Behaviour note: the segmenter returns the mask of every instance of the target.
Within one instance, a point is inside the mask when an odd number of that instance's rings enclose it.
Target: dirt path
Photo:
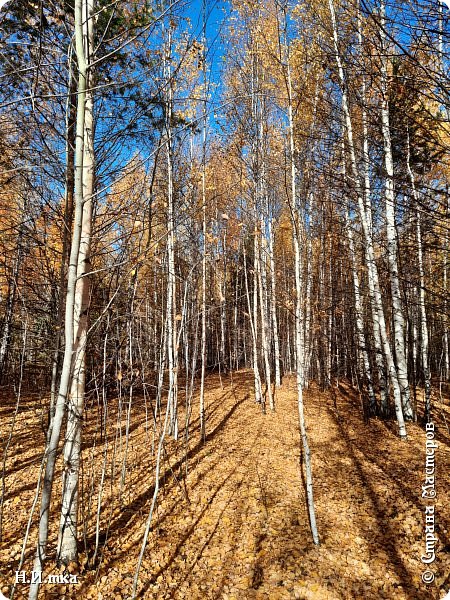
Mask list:
[[[402,444],[383,422],[362,423],[358,402],[342,387],[334,405],[330,397],[312,388],[305,399],[312,452],[318,524],[322,543],[318,549],[312,545],[299,466],[299,442],[294,381],[287,381],[278,396],[276,413],[263,415],[251,397],[251,376],[240,372],[221,386],[218,378],[209,378],[207,443],[198,442],[198,419],[194,408],[190,446],[176,452],[173,440],[167,443],[158,507],[140,576],[142,597],[152,599],[318,599],[437,599],[444,595],[437,587],[450,588],[449,533],[449,438],[441,431],[437,458],[438,496],[435,505],[439,520],[439,552],[434,567],[437,583],[427,588],[419,579],[424,568],[419,560],[424,548],[422,485],[424,466],[424,432],[417,426],[409,426],[409,441]],[[43,586],[44,598],[90,598],[112,600],[127,599],[154,487],[154,461],[151,451],[151,438],[145,428],[142,405],[136,404],[133,415],[127,474],[120,505],[118,495],[119,468],[106,482],[99,541],[107,541],[98,570],[82,570],[76,590],[67,586]],[[17,546],[23,534],[27,514],[14,507],[12,490],[5,511],[5,524],[16,522],[1,551],[3,574],[8,580],[17,562]],[[23,482],[37,477],[36,464],[27,460],[24,445],[20,464],[11,462],[12,473],[6,483],[30,500],[32,489]],[[99,474],[105,446],[103,442],[85,450],[86,464],[93,451],[96,470]],[[86,543],[91,547],[96,543],[93,517],[86,526]],[[117,428],[111,424],[110,449],[117,438]],[[123,445],[116,451],[115,462],[120,465]],[[96,492],[90,509],[95,515]],[[93,420],[90,436],[96,428]]]

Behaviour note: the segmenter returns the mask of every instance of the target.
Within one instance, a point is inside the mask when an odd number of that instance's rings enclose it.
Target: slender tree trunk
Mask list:
[[[321,332],[322,331],[326,334],[326,326],[324,322],[325,310],[325,276],[326,260],[321,260],[319,267],[318,300],[318,306],[321,307],[319,319]],[[318,377],[322,390],[325,390],[329,383],[325,364],[326,358],[326,354],[325,345],[327,340],[326,335],[323,335],[318,342],[318,366],[319,370]],[[321,257],[325,257],[325,235],[324,214],[323,203],[321,209],[321,228],[320,251]]]
[[[20,222],[17,236],[16,253],[12,269],[11,275],[8,281],[8,289],[6,307],[1,335],[0,348],[0,381],[2,381],[7,370],[13,320],[15,306],[17,293],[19,276],[23,255],[23,244],[24,230],[23,221],[25,217],[25,197],[22,198],[22,206],[19,212],[19,216]]]
[[[79,478],[81,462],[81,441],[84,404],[87,334],[88,328],[88,313],[90,293],[90,252],[92,232],[92,222],[95,164],[94,153],[93,75],[90,68],[87,72],[87,83],[88,87],[86,95],[83,163],[83,204],[82,227],[77,267],[77,280],[75,289],[74,310],[73,372],[69,397],[66,435],[64,453],[63,491],[58,549],[58,556],[61,562],[66,565],[73,561],[77,562],[77,536],[79,493]],[[93,0],[87,0],[84,27],[85,46],[89,65],[94,45],[94,9]]]
[[[362,300],[360,290],[360,285],[355,256],[353,236],[348,209],[347,207],[346,216],[346,228],[349,247],[354,293],[356,329],[357,339],[357,359],[358,376],[361,382],[366,382],[369,400],[369,412],[372,417],[376,414],[376,400],[373,387],[370,363],[365,340],[363,310]]]
[[[252,337],[252,358],[254,378],[255,402],[262,405],[263,400],[261,382],[259,371],[258,362],[257,339],[254,321],[255,319],[255,310],[252,316],[252,304],[250,298],[247,270],[247,261],[245,245],[244,243],[244,274],[246,293],[248,312]],[[254,309],[254,302],[253,307]],[[257,311],[256,316],[257,318]]]
[[[226,290],[227,272],[226,249],[226,242],[227,234],[225,229],[223,237],[223,273],[218,272],[219,282],[220,312],[220,331],[221,335],[220,340],[220,363],[225,375],[227,371],[226,348],[226,327],[227,319]]]
[[[389,387],[386,375],[386,368],[381,337],[379,319],[375,300],[375,293],[371,271],[371,264],[366,246],[366,262],[370,271],[368,275],[368,281],[372,328],[373,333],[375,357],[375,363],[377,368],[380,396],[381,414],[387,414],[389,405]],[[369,136],[368,137],[367,105],[366,95],[367,87],[365,73],[363,68],[361,80],[361,115],[363,142],[363,159],[364,187],[363,196],[365,209],[367,230],[371,240],[373,235],[372,222],[371,190],[370,177]],[[358,4],[357,22],[358,28],[358,40],[360,48],[360,58],[362,62],[364,55],[360,4]]]
[[[443,325],[443,342],[444,364],[444,381],[450,381],[450,356],[449,335],[448,312],[448,295],[447,291],[448,287],[448,262],[449,240],[449,233],[447,228],[445,235],[443,265],[443,292],[444,296]],[[448,189],[447,191],[447,200],[446,213],[447,221],[450,214],[450,199],[448,195]]]
[[[382,0],[380,7],[381,68],[382,93],[381,104],[381,119],[384,149],[384,164],[386,173],[385,184],[385,209],[387,244],[388,264],[391,287],[394,333],[394,345],[397,368],[398,381],[400,386],[403,412],[405,420],[414,420],[414,415],[410,395],[405,348],[405,323],[402,309],[398,262],[398,254],[397,235],[395,223],[395,201],[394,178],[394,167],[392,153],[387,78],[387,64],[385,4]]]
[[[360,282],[357,268],[352,226],[349,211],[349,207],[347,202],[345,217],[347,223],[345,223],[350,255],[351,267],[353,284],[357,342],[357,366],[358,378],[362,385],[364,381],[367,385],[369,401],[369,414],[374,417],[377,408],[372,379],[372,374],[364,331],[364,321],[363,304],[360,289]],[[343,138],[343,168],[344,182],[347,183],[346,178],[347,178],[345,158],[345,141]]]
[[[327,386],[332,386],[332,370],[333,362],[332,364],[333,348],[333,331],[334,309],[333,295],[334,293],[332,282],[333,266],[332,237],[330,234],[330,246],[329,248],[328,259],[325,263],[328,268],[328,288],[326,296],[328,306],[327,333],[327,340],[326,363],[326,372]]]
[[[274,253],[273,224],[271,217],[269,220],[269,242],[268,246],[270,273],[270,293],[271,315],[273,333],[274,353],[275,377],[275,385],[278,389],[281,385],[280,351],[280,348],[276,300],[276,271]]]
[[[431,418],[431,376],[428,355],[429,342],[428,335],[428,327],[425,300],[425,280],[423,254],[422,234],[421,229],[421,215],[420,208],[417,207],[416,233],[417,237],[418,264],[419,270],[419,296],[420,318],[421,346],[421,354],[424,382],[425,418],[428,422]]]
[[[295,282],[296,290],[295,313],[295,334],[296,368],[297,400],[300,430],[303,452],[303,458],[305,470],[306,492],[309,517],[312,536],[315,545],[319,545],[319,538],[316,521],[313,488],[313,480],[311,458],[304,414],[303,397],[304,375],[304,340],[302,298],[303,294],[302,262],[300,248],[300,237],[302,225],[297,204],[294,126],[293,103],[291,74],[289,50],[287,43],[287,17],[284,13],[284,27],[285,39],[283,44],[285,57],[288,106],[288,126],[291,196],[289,201],[292,223],[295,260]]]
[[[428,355],[429,342],[428,335],[428,328],[425,298],[425,279],[423,253],[422,233],[421,226],[421,211],[419,203],[419,197],[416,186],[414,174],[411,166],[410,155],[410,146],[409,129],[407,132],[407,169],[410,181],[412,193],[416,209],[416,230],[417,252],[419,275],[419,288],[418,292],[419,300],[420,329],[421,345],[421,354],[424,383],[424,398],[425,418],[427,422],[431,419],[431,378]]]
[[[314,544],[319,545],[319,537],[316,522],[313,489],[313,481],[311,459],[311,455],[308,440],[304,414],[303,397],[303,387],[304,383],[303,362],[304,355],[303,338],[302,332],[303,328],[302,309],[302,303],[301,299],[303,286],[301,272],[302,267],[300,250],[297,230],[294,226],[295,271],[296,285],[295,332],[296,361],[297,404],[298,408],[300,431],[302,443],[305,472],[306,489],[308,509],[311,531]]]
[[[42,572],[45,559],[48,537],[49,516],[55,464],[61,429],[70,384],[74,336],[74,318],[75,290],[77,279],[78,256],[80,247],[83,219],[83,164],[85,125],[85,110],[87,75],[87,68],[84,48],[83,13],[83,7],[87,8],[86,0],[75,0],[75,36],[77,59],[79,72],[78,85],[76,132],[75,155],[75,202],[74,229],[72,238],[67,287],[65,317],[65,350],[58,395],[51,434],[44,458],[46,460],[40,508],[37,549],[33,569],[36,575],[34,580],[30,585],[29,600],[37,600],[39,589],[39,576]]]
[[[398,382],[396,369],[388,340],[383,310],[372,238],[370,234],[360,180],[353,137],[353,129],[347,97],[347,90],[344,71],[339,50],[336,18],[333,0],[329,0],[329,6],[333,30],[334,51],[342,93],[342,107],[349,151],[352,174],[357,188],[356,192],[358,203],[358,208],[365,241],[368,272],[368,277],[372,279],[373,290],[374,294],[372,300],[375,304],[383,348],[394,393],[394,402],[400,437],[406,438],[406,430],[404,422],[400,388]]]
[[[176,297],[175,247],[174,218],[173,164],[172,133],[173,87],[170,63],[172,48],[172,25],[170,22],[168,32],[168,38],[165,51],[165,72],[168,89],[168,94],[165,111],[166,115],[165,124],[167,139],[166,143],[167,161],[167,182],[168,186],[167,195],[167,253],[168,267],[167,290],[167,332],[169,381],[168,402],[170,410],[170,423],[169,432],[176,440],[178,436],[177,395],[178,353],[177,344]]]
[[[56,332],[55,345],[52,361],[52,371],[50,397],[48,440],[51,434],[51,424],[53,419],[57,394],[57,388],[58,372],[60,364],[60,354],[62,339],[64,315],[64,291],[66,283],[67,264],[72,227],[74,194],[74,172],[76,113],[76,103],[75,99],[76,89],[76,80],[70,66],[69,94],[67,103],[66,136],[66,169],[64,215],[61,260],[59,278],[59,295],[55,328]],[[69,59],[73,58],[70,53]]]
[[[259,393],[255,392],[261,403],[263,411],[265,410],[265,397],[262,391],[261,381],[258,364],[258,341],[260,338],[258,323],[258,277],[260,266],[259,244],[258,235],[259,235],[257,226],[255,223],[254,232],[254,241],[253,250],[254,254],[253,269],[253,327],[254,331],[253,342],[253,359],[255,375],[255,385],[257,386]]]
[[[311,236],[308,236],[307,247],[307,266],[305,300],[305,304],[304,351],[304,385],[306,390],[309,386],[311,363],[312,346],[313,330],[314,326],[313,321],[314,317],[311,304],[313,277],[312,252],[312,241]]]
[[[260,301],[261,335],[265,374],[266,388],[269,400],[269,406],[272,411],[275,410],[274,398],[273,397],[271,379],[271,370],[269,354],[269,326],[267,316],[267,291],[266,268],[266,264],[264,258],[265,249],[263,245],[264,236],[263,235],[258,249],[261,258],[258,262],[259,266],[258,273],[258,282]]]
[[[200,393],[199,403],[200,423],[200,435],[202,440],[205,440],[206,429],[205,418],[205,402],[204,397],[206,362],[207,358],[206,349],[206,285],[207,263],[207,225],[206,202],[206,148],[207,104],[206,87],[207,83],[206,74],[206,9],[205,0],[202,5],[203,33],[203,75],[204,95],[202,109],[202,154],[201,177],[202,217],[202,235],[203,239],[202,258],[202,289],[201,312],[201,370]]]
[[[205,440],[205,407],[204,394],[205,382],[206,360],[206,271],[207,273],[206,264],[207,257],[206,238],[207,229],[206,224],[206,203],[205,180],[205,170],[203,161],[202,176],[202,221],[203,243],[202,268],[202,290],[201,313],[201,367],[200,398],[199,403],[200,409],[200,434],[202,439]]]

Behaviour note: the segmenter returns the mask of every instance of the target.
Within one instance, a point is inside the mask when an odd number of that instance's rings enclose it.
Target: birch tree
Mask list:
[[[368,277],[372,279],[374,295],[370,300],[374,302],[376,309],[376,316],[379,323],[379,328],[391,383],[393,388],[395,408],[400,438],[406,438],[406,430],[404,422],[400,388],[398,381],[396,369],[388,339],[379,283],[377,266],[375,260],[374,250],[366,213],[356,156],[353,133],[353,125],[350,113],[347,92],[347,84],[339,48],[336,15],[333,0],[329,0],[329,6],[332,28],[333,46],[341,90],[343,114],[352,175],[356,185],[356,193],[360,220],[362,225],[367,256]]]
[[[58,551],[61,562],[65,564],[77,560],[78,492],[81,462],[81,445],[86,375],[86,355],[90,288],[89,279],[95,167],[94,144],[94,101],[93,97],[94,77],[92,66],[94,46],[94,7],[93,0],[87,0],[83,25],[83,36],[86,60],[86,99],[84,111],[84,137],[82,163],[82,215],[79,250],[77,260],[73,320],[74,331],[72,377],[68,405],[67,428],[64,449],[64,462],[63,491]]]
[[[290,176],[290,189],[289,208],[291,213],[293,238],[295,258],[295,286],[296,290],[295,309],[295,338],[296,372],[297,404],[305,470],[306,489],[309,518],[312,536],[314,544],[319,545],[319,537],[316,520],[313,490],[313,480],[310,451],[305,420],[303,398],[304,376],[304,341],[303,318],[303,296],[304,292],[303,271],[303,264],[300,247],[304,225],[301,217],[299,201],[297,197],[296,172],[296,158],[294,132],[294,112],[293,107],[294,103],[292,85],[290,59],[287,31],[287,14],[283,11],[282,30],[285,39],[280,38],[282,56],[286,86],[286,99],[288,118],[288,133]]]
[[[76,556],[76,547],[73,543],[73,538],[76,534],[76,511],[78,507],[67,495],[69,484],[76,496],[78,482],[81,438],[81,418],[80,411],[84,397],[84,365],[85,349],[80,344],[85,341],[87,320],[81,313],[86,292],[84,278],[78,279],[78,273],[82,248],[84,244],[84,259],[88,258],[90,238],[90,206],[85,213],[85,201],[92,202],[92,186],[92,180],[84,181],[84,161],[88,151],[85,146],[92,134],[93,123],[87,115],[92,108],[89,98],[89,57],[92,50],[92,39],[93,29],[92,16],[93,6],[90,0],[77,0],[75,6],[75,38],[78,69],[78,86],[75,158],[75,203],[74,228],[71,247],[66,298],[65,323],[65,350],[59,389],[49,443],[46,452],[46,461],[41,500],[37,549],[33,569],[38,576],[30,585],[29,600],[37,600],[39,588],[39,575],[42,571],[46,555],[51,499],[55,464],[61,428],[67,401],[71,404],[72,412],[68,421],[71,425],[70,435],[67,439],[67,452],[64,457],[74,461],[73,469],[65,473],[63,505],[62,517],[65,526],[61,533],[61,540],[68,543],[60,544],[61,558],[70,560]],[[84,262],[81,268],[84,273],[87,266]],[[78,378],[71,379],[73,372]],[[85,194],[89,189],[90,195],[86,197]],[[72,392],[76,392],[77,396],[72,396]],[[78,365],[78,372],[73,368]]]
[[[405,348],[405,324],[403,314],[399,276],[397,234],[395,223],[395,205],[394,168],[391,142],[387,80],[387,59],[385,2],[381,0],[380,9],[381,72],[381,118],[384,152],[384,164],[386,173],[385,182],[385,210],[388,263],[391,287],[394,331],[394,344],[397,369],[397,375],[401,393],[403,413],[406,420],[414,420],[414,412],[410,397]]]

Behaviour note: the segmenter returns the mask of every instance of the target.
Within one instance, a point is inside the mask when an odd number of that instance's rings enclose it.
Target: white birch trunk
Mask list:
[[[223,251],[224,255],[223,266],[223,272],[218,271],[220,302],[220,328],[221,332],[220,345],[220,361],[219,366],[226,374],[227,370],[227,362],[225,352],[226,345],[225,341],[226,335],[226,299],[225,295],[226,291],[225,289],[226,283],[226,230],[223,237]]]
[[[304,386],[306,390],[309,385],[312,348],[313,329],[314,325],[314,315],[312,310],[311,301],[313,277],[312,252],[312,241],[311,236],[308,236],[307,247],[307,276],[305,298],[305,316],[304,339]]]
[[[201,439],[205,440],[206,431],[205,416],[205,402],[204,398],[206,363],[206,285],[207,263],[207,226],[206,203],[206,135],[207,117],[206,104],[207,100],[206,95],[206,34],[205,30],[206,24],[206,8],[203,4],[202,16],[203,20],[203,76],[204,94],[202,110],[202,155],[201,178],[202,214],[202,234],[203,238],[202,259],[202,289],[201,312],[201,370],[200,393],[199,403],[200,433]]]
[[[25,218],[25,197],[23,197],[19,214],[20,223],[17,238],[16,257],[15,255],[11,276],[8,283],[8,289],[5,314],[3,321],[3,327],[1,335],[0,350],[0,379],[1,381],[7,369],[8,356],[10,345],[12,325],[17,292],[19,274],[22,261],[23,251],[22,247],[24,231],[23,221]]]
[[[177,395],[177,373],[178,369],[177,360],[178,351],[177,346],[176,295],[175,250],[174,217],[173,178],[172,133],[172,120],[173,100],[172,77],[170,64],[172,48],[172,39],[171,24],[169,24],[167,41],[164,56],[164,69],[168,90],[165,111],[166,145],[167,175],[167,258],[168,266],[167,289],[167,353],[169,376],[168,404],[170,413],[169,432],[176,440],[178,436]]]
[[[357,188],[358,209],[365,241],[368,272],[368,276],[372,281],[374,295],[372,300],[375,304],[379,324],[379,328],[390,379],[394,394],[394,402],[400,438],[407,437],[404,421],[400,389],[395,365],[387,336],[387,332],[382,303],[374,250],[366,213],[359,173],[357,165],[355,148],[353,138],[353,127],[348,103],[344,71],[339,51],[336,18],[333,0],[329,0],[329,6],[333,30],[334,51],[342,93],[342,106],[353,178]]]
[[[55,345],[52,362],[52,373],[50,394],[49,423],[47,437],[49,441],[51,434],[51,425],[54,415],[57,393],[57,381],[60,362],[60,351],[63,340],[62,335],[64,316],[64,291],[66,283],[66,276],[69,247],[72,225],[72,219],[74,195],[74,160],[75,144],[76,110],[75,98],[76,88],[76,80],[72,68],[69,68],[68,95],[66,106],[66,125],[65,130],[66,152],[66,163],[64,205],[63,235],[61,259],[59,278],[59,296],[55,326],[56,334]],[[72,47],[69,52],[68,60],[72,62]]]
[[[371,416],[376,415],[376,400],[373,387],[370,363],[365,340],[364,328],[363,307],[360,289],[360,285],[355,256],[354,243],[349,214],[347,207],[346,216],[346,228],[350,254],[355,303],[355,313],[357,340],[358,374],[361,380],[366,381],[369,401],[369,411]]]
[[[443,378],[446,382],[450,380],[450,357],[448,307],[448,263],[449,241],[449,232],[447,227],[445,234],[444,241],[443,264],[443,292],[444,296],[443,309],[443,334],[442,338],[443,348]],[[443,83],[447,80],[444,61],[444,51],[443,22],[443,12],[445,10],[440,2],[439,4],[438,31],[438,45],[439,67]],[[450,214],[450,198],[448,192],[448,184],[446,189],[447,195],[447,203],[444,214],[444,218],[448,221]],[[450,119],[450,111],[447,104],[446,109],[447,123]]]
[[[265,410],[265,398],[262,389],[261,381],[258,364],[258,340],[260,337],[258,326],[258,276],[260,267],[259,264],[259,254],[258,231],[255,223],[254,232],[254,250],[253,273],[253,343],[253,358],[255,378],[255,397],[261,404],[263,411]]]
[[[50,439],[46,451],[46,461],[39,517],[38,539],[36,554],[33,566],[33,570],[36,575],[33,581],[30,585],[29,600],[37,600],[39,591],[39,576],[42,572],[46,555],[48,536],[49,517],[55,464],[61,429],[70,382],[73,349],[75,289],[77,278],[78,255],[80,246],[83,214],[83,164],[85,121],[86,82],[87,68],[83,40],[84,35],[83,26],[83,6],[86,7],[86,0],[75,0],[75,41],[79,73],[78,84],[76,133],[75,162],[75,207],[74,224],[68,274],[65,316],[65,349],[59,389]]]
[[[425,280],[421,223],[421,210],[419,204],[419,197],[416,186],[414,173],[411,166],[410,155],[410,139],[408,130],[407,135],[407,169],[410,181],[412,193],[416,209],[416,230],[417,252],[419,275],[419,303],[421,350],[421,354],[424,383],[424,398],[425,418],[428,422],[431,417],[431,377],[429,365],[428,352],[429,345],[427,315],[425,301]]]
[[[290,209],[292,219],[295,260],[296,301],[295,306],[295,340],[297,399],[300,431],[303,451],[303,456],[305,471],[306,491],[309,519],[313,541],[315,545],[319,545],[319,538],[316,521],[313,488],[313,480],[311,458],[304,414],[303,397],[304,375],[304,353],[302,296],[303,292],[302,269],[303,268],[300,250],[301,221],[297,204],[296,177],[294,130],[292,87],[289,50],[287,46],[286,15],[284,15],[285,43],[284,43],[286,71],[288,110],[288,121],[289,151],[291,188]]]
[[[272,411],[275,410],[274,398],[273,397],[271,379],[271,371],[269,353],[269,328],[267,314],[267,293],[266,270],[266,265],[263,259],[265,249],[263,246],[264,237],[262,237],[262,241],[258,249],[260,253],[261,257],[259,261],[258,278],[258,282],[260,301],[261,331],[261,336],[264,362],[266,385],[269,402],[269,406]],[[262,221],[260,226],[263,226]]]
[[[448,262],[449,240],[449,233],[447,229],[445,234],[443,268],[443,290],[444,296],[443,337],[444,365],[444,381],[450,381],[450,359],[449,336],[448,313],[448,295],[447,291],[448,285]],[[446,214],[448,219],[450,213],[450,199],[447,192],[447,201]]]
[[[94,189],[94,130],[92,76],[88,66],[85,115],[83,165],[83,204],[82,227],[77,266],[77,277],[73,317],[74,327],[73,356],[73,370],[68,405],[67,426],[64,451],[63,491],[58,550],[58,556],[63,565],[77,560],[78,489],[81,455],[81,443],[85,385],[85,370],[88,320],[88,310],[90,290],[89,270],[92,229],[92,200]],[[87,59],[89,65],[94,42],[93,0],[86,0],[84,27],[84,40]]]
[[[424,391],[425,417],[428,422],[431,418],[431,376],[429,364],[428,353],[429,344],[427,318],[425,299],[425,282],[423,256],[423,251],[421,227],[421,215],[420,208],[417,206],[416,234],[417,238],[418,266],[419,268],[419,297],[420,319],[421,345],[421,354],[424,382]]]
[[[375,363],[377,367],[380,396],[381,414],[387,414],[389,403],[389,389],[388,382],[386,378],[386,371],[376,304],[374,300],[375,294],[373,283],[373,277],[369,275],[368,279],[370,304],[375,355]],[[371,195],[370,172],[369,144],[367,114],[366,105],[367,87],[365,73],[363,69],[361,81],[361,116],[363,140],[363,158],[364,184],[364,193],[363,193],[368,233],[372,240],[372,216]],[[363,61],[363,41],[360,4],[358,4],[357,22],[361,61]],[[368,259],[366,250],[366,262],[369,266],[370,261]]]
[[[363,304],[360,289],[360,284],[356,261],[352,226],[349,211],[349,207],[347,202],[345,217],[346,230],[349,248],[355,303],[355,312],[357,343],[357,363],[358,376],[361,382],[366,381],[369,401],[369,414],[372,416],[376,415],[376,399],[373,386],[371,369],[364,331],[364,321]],[[343,160],[343,174],[345,183],[347,178],[345,156],[345,139],[342,140]],[[367,194],[367,181],[365,188]]]
[[[271,281],[270,293],[271,313],[273,333],[274,349],[275,377],[275,385],[278,389],[281,385],[280,350],[277,313],[276,308],[276,277],[274,253],[273,226],[272,219],[269,219],[269,243],[268,247]]]
[[[205,161],[203,158],[202,173],[202,226],[203,244],[202,267],[202,290],[201,313],[201,370],[200,393],[199,405],[200,419],[200,431],[201,439],[205,440],[205,407],[204,394],[205,382],[206,360],[206,271],[207,273],[206,264],[207,257],[206,236],[207,231],[206,224],[206,197],[205,174]]]
[[[295,329],[296,363],[296,371],[297,401],[300,431],[302,443],[305,472],[306,490],[309,519],[313,541],[315,545],[319,545],[319,538],[316,521],[314,501],[311,456],[308,440],[304,413],[303,398],[303,384],[304,386],[303,361],[304,354],[302,328],[303,330],[302,307],[302,299],[301,301],[303,283],[301,274],[302,264],[297,230],[294,226],[295,271],[296,287]],[[293,186],[295,192],[295,183]]]
[[[382,94],[381,105],[381,119],[384,149],[384,162],[386,174],[385,185],[385,211],[387,244],[388,264],[391,288],[394,332],[394,345],[397,368],[398,381],[400,386],[404,417],[408,420],[413,420],[414,414],[410,395],[405,348],[405,325],[402,306],[397,254],[398,255],[397,233],[395,223],[395,205],[394,172],[390,131],[390,125],[387,76],[386,36],[385,31],[386,25],[384,0],[380,6],[381,67]]]
[[[327,301],[328,307],[327,334],[327,343],[326,366],[326,371],[327,385],[332,386],[332,347],[333,325],[333,296],[332,275],[333,263],[332,242],[332,238],[330,235],[330,245],[328,258],[325,262],[325,265],[328,265],[328,286]]]
[[[252,315],[252,304],[250,298],[247,270],[247,262],[245,244],[244,245],[244,276],[245,282],[248,313],[252,337],[252,355],[254,378],[255,402],[262,405],[262,393],[261,382],[258,365],[257,336],[254,322],[255,316],[255,310]],[[253,301],[253,310],[255,305]],[[257,311],[256,316],[257,318]]]

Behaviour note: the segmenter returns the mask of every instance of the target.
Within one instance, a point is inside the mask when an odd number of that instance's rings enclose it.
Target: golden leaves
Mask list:
[[[285,377],[283,387],[277,391],[277,413],[262,415],[252,400],[253,375],[249,370],[233,373],[233,383],[222,374],[222,387],[218,376],[208,377],[206,387],[208,441],[198,446],[198,404],[192,402],[191,437],[186,441],[183,428],[180,432],[181,444],[167,439],[161,477],[162,487],[143,565],[141,583],[146,586],[145,597],[171,600],[223,598],[271,600],[282,599],[336,600],[346,598],[406,600],[414,597],[419,585],[422,514],[414,498],[420,488],[422,429],[411,424],[407,446],[390,436],[388,453],[384,452],[385,424],[375,421],[366,427],[355,409],[359,400],[348,386],[335,398],[342,421],[336,419],[330,396],[312,385],[305,395],[305,406],[310,435],[317,513],[323,544],[315,549],[311,543],[305,497],[298,468],[300,454],[294,378]],[[121,506],[118,501],[119,476],[108,480],[100,524],[103,532],[112,523],[98,572],[81,569],[80,578],[85,599],[124,600],[129,593],[151,499],[155,465],[143,400],[136,396],[133,406],[126,483]],[[35,460],[36,440],[46,441],[40,427],[40,402],[26,397],[28,411],[19,412],[17,426],[33,435],[14,440],[7,466],[7,492],[4,509],[6,542],[0,552],[0,559],[12,578],[21,552],[19,533],[25,529],[29,511],[20,509],[26,499],[31,505],[34,489],[14,494],[36,478],[40,462]],[[94,471],[96,486],[100,480],[105,448],[97,436],[98,408],[95,402],[86,412],[86,443],[82,458]],[[126,415],[119,413],[117,398],[110,398],[106,425],[108,438],[125,429]],[[448,501],[450,455],[441,453],[440,511]],[[123,447],[110,444],[110,452],[117,452],[116,465],[121,465]],[[179,423],[184,424],[186,415],[184,403],[179,404]],[[8,413],[15,401],[1,400]],[[86,526],[95,532],[95,513]],[[107,454],[109,478],[112,454]],[[193,457],[184,468],[186,453]],[[4,435],[7,418],[0,426]],[[443,572],[447,560],[442,552]]]

